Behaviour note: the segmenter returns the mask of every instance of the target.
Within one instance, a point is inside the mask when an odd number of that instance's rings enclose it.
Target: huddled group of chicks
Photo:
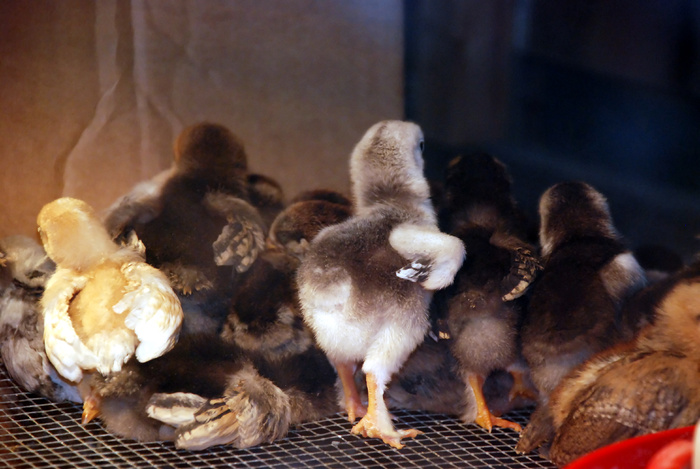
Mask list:
[[[173,167],[135,187],[100,216],[86,202],[65,197],[46,204],[37,217],[42,245],[22,235],[1,240],[0,352],[8,372],[22,388],[56,401],[82,402],[84,423],[98,416],[111,433],[143,441],[174,441],[178,448],[199,449],[221,444],[243,448],[283,438],[292,425],[346,411],[353,433],[380,439],[397,449],[420,431],[393,427],[389,407],[450,413],[490,431],[495,426],[523,431],[515,451],[528,453],[538,448],[558,465],[621,438],[695,423],[700,417],[700,274],[700,260],[652,282],[615,229],[605,197],[585,182],[564,182],[547,189],[539,200],[539,234],[513,200],[507,167],[482,152],[453,159],[443,181],[431,185],[424,175],[423,136],[420,127],[410,122],[382,121],[369,128],[350,155],[351,196],[323,188],[302,192],[286,204],[280,185],[267,176],[249,173],[243,143],[225,126],[203,122],[185,129],[175,142]],[[537,405],[526,428],[499,416],[516,406]]]

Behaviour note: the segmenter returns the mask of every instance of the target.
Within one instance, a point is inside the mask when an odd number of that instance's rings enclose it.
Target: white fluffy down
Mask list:
[[[426,290],[437,290],[447,287],[453,282],[455,274],[461,266],[466,255],[464,244],[456,237],[440,232],[435,226],[410,224],[401,224],[392,230],[389,239],[391,246],[404,257],[412,261],[428,261],[429,268],[427,278],[420,283]]]

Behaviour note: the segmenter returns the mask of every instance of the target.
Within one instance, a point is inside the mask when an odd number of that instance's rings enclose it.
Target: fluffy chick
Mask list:
[[[193,334],[181,339],[171,352],[143,364],[132,360],[120,371],[105,377],[94,375],[90,383],[90,395],[94,396],[103,423],[109,431],[119,436],[144,441],[173,441],[179,449],[199,450],[218,445],[231,445],[238,448],[246,448],[284,437],[299,415],[296,410],[309,405],[295,388],[280,386],[261,374],[246,352],[234,344],[226,343],[216,336]]]
[[[44,324],[43,312],[39,304],[46,282],[55,269],[55,265],[47,256],[42,246],[29,237],[17,235],[0,239],[0,249],[4,256],[4,265],[0,267],[0,286],[2,290],[0,294],[0,355],[10,377],[25,391],[32,392],[56,402],[70,401],[77,402],[82,401],[75,385],[60,377],[46,355],[43,342]]]
[[[620,440],[658,431],[693,425],[700,419],[700,335],[698,320],[700,313],[700,262],[673,277],[673,286],[665,294],[656,307],[654,323],[646,327],[634,341],[602,352],[578,367],[563,380],[552,394],[550,402],[550,417],[552,441],[549,456],[554,463],[561,466],[595,449]]]
[[[544,268],[533,288],[522,330],[523,354],[531,370],[532,379],[540,394],[540,401],[546,403],[549,395],[563,377],[573,368],[594,354],[633,336],[638,326],[635,320],[622,318],[622,305],[629,297],[645,285],[644,272],[615,229],[606,199],[590,185],[582,182],[558,183],[545,191],[540,200],[540,239]]]
[[[423,135],[419,127],[411,122],[383,121],[371,127],[355,147],[350,158],[350,175],[355,214],[344,222],[324,228],[313,240],[298,271],[297,280],[304,319],[313,330],[318,343],[335,366],[342,383],[349,420],[354,421],[356,415],[367,413],[352,429],[352,433],[379,438],[398,449],[402,447],[401,438],[417,436],[417,430],[395,430],[384,401],[384,391],[392,376],[422,340],[429,326],[428,308],[433,292],[450,284],[465,255],[464,246],[458,239],[440,232],[429,196],[429,187],[423,175]],[[368,409],[363,408],[353,378],[357,362],[363,362],[368,392]]]
[[[224,341],[236,345],[245,351],[259,372],[287,391],[295,393],[292,421],[296,423],[321,418],[337,411],[335,384],[336,374],[326,356],[315,343],[312,332],[304,322],[300,309],[295,277],[299,262],[297,258],[284,252],[269,250],[263,252],[242,279],[233,298],[228,318],[221,335]]]
[[[56,269],[48,281],[41,300],[44,317],[44,344],[50,361],[64,378],[76,382],[82,379],[83,370],[96,370],[104,375],[117,370],[134,355],[140,361],[148,361],[161,355],[172,348],[177,340],[183,315],[179,301],[162,273],[144,262],[141,254],[130,246],[122,247],[114,243],[92,208],[81,200],[66,197],[52,201],[43,207],[38,216],[39,231],[47,254],[56,264]]]
[[[255,187],[255,194],[263,193],[262,186],[269,187],[256,179],[249,180],[246,155],[242,142],[225,126],[204,122],[184,129],[174,143],[174,166],[150,182],[140,184],[130,193],[115,202],[105,218],[108,229],[115,238],[123,237],[133,229],[145,245],[147,262],[166,273],[173,287],[182,299],[186,317],[183,329],[186,333],[200,331],[218,332],[226,313],[232,278],[248,269],[264,246],[265,225],[258,211],[250,204],[249,189]]]
[[[268,246],[280,248],[301,259],[308,249],[309,243],[324,227],[344,221],[352,215],[352,204],[350,200],[339,192],[328,190],[315,190],[301,193],[277,216],[271,226],[268,236]]]
[[[488,154],[476,153],[454,159],[447,168],[442,216],[449,227],[449,233],[463,241],[470,253],[456,276],[453,285],[436,294],[435,302],[441,310],[438,314],[445,317],[451,339],[451,348],[460,365],[461,374],[476,405],[467,407],[461,418],[466,422],[475,422],[490,432],[494,425],[521,431],[520,425],[497,417],[489,410],[482,388],[490,373],[498,369],[511,369],[518,388],[513,393],[525,392],[525,384],[519,351],[518,330],[523,303],[519,300],[534,279],[540,267],[534,247],[526,241],[523,220],[511,195],[511,180],[504,165]]]

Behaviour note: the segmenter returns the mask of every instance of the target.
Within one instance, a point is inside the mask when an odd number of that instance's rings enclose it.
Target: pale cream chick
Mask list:
[[[47,355],[60,374],[71,381],[80,381],[84,371],[96,370],[104,375],[120,370],[125,362],[135,355],[139,361],[144,362],[159,356],[171,349],[177,340],[183,315],[179,300],[172,290],[165,276],[156,269],[144,263],[142,252],[133,246],[120,246],[114,243],[92,208],[83,201],[67,197],[58,199],[44,206],[38,216],[39,231],[47,253],[58,267],[48,282],[41,302],[45,318],[44,339]]]

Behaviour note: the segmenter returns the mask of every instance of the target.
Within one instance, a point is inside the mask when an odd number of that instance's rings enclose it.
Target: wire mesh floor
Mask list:
[[[394,411],[398,428],[414,428],[425,432],[414,439],[405,439],[406,445],[402,450],[395,450],[375,439],[366,439],[350,434],[350,425],[343,415],[301,425],[291,430],[287,437],[274,443],[243,450],[221,446],[198,452],[175,449],[171,442],[140,443],[115,437],[105,431],[99,422],[80,425],[81,407],[73,404],[57,404],[20,390],[6,374],[4,366],[0,366],[0,467],[21,468],[60,468],[89,467],[112,468],[155,467],[162,468],[217,467],[292,467],[297,468],[320,467],[371,467],[394,468],[414,467],[505,468],[551,468],[556,467],[536,455],[517,455],[513,449],[517,441],[517,433],[497,428],[490,434],[475,425],[464,425],[452,417],[421,412]],[[530,411],[510,412],[507,417],[522,424],[526,424]]]

